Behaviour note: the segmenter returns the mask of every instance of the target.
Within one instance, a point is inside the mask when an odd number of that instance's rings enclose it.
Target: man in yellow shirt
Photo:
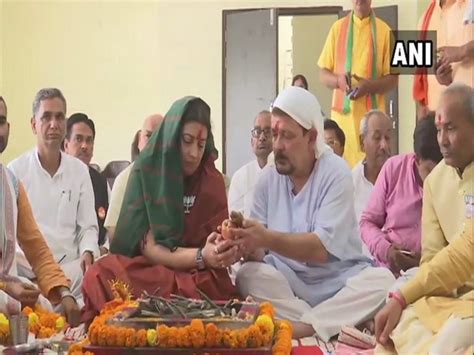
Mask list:
[[[474,290],[472,262],[474,257],[472,243],[474,205],[474,89],[464,84],[456,83],[451,85],[442,93],[436,115],[435,123],[438,129],[438,142],[444,158],[432,171],[424,183],[422,222],[422,247],[421,268],[419,274],[400,289],[402,303],[417,302],[404,313],[399,325],[391,335],[397,351],[401,353],[426,353],[430,347],[436,344],[435,338],[443,325],[447,327],[456,326],[459,332],[454,338],[460,339],[462,327],[467,327],[470,335],[474,322],[474,318],[470,318],[472,323],[455,323],[461,318],[474,315]],[[386,343],[391,330],[380,331],[381,343]],[[424,295],[449,296],[457,295],[457,299],[447,297],[419,298]],[[383,322],[383,327],[394,328],[392,315],[392,320]],[[458,240],[463,236],[470,239],[463,242]],[[457,320],[447,319],[452,315],[457,315]],[[450,351],[443,351],[438,354],[451,353]],[[450,269],[447,263],[451,260],[452,264]],[[394,301],[388,304],[393,309]]]
[[[451,354],[456,351],[463,350],[473,345],[472,330],[474,326],[474,291],[458,299],[443,297],[457,288],[474,276],[474,235],[473,226],[474,216],[466,216],[465,228],[462,235],[445,248],[430,261],[422,266],[415,276],[396,293],[391,295],[391,299],[387,304],[375,317],[377,340],[383,345],[387,345],[391,334],[395,342],[396,350],[400,353],[425,353],[430,350],[430,354]],[[410,325],[410,318],[416,317],[420,313],[420,320],[424,324],[415,328],[411,322],[412,329],[403,326]],[[411,305],[403,312],[407,305]]]
[[[444,158],[432,171],[425,181],[424,188],[422,219],[422,251],[421,264],[429,261],[441,250],[458,236],[462,228],[466,205],[466,201],[471,201],[474,197],[474,103],[474,89],[464,84],[454,83],[447,88],[442,94],[436,115],[436,125],[439,131],[438,136],[438,142]]]
[[[364,157],[359,142],[359,130],[360,122],[364,114],[372,109],[378,109],[385,112],[385,100],[384,93],[394,88],[398,84],[397,75],[390,75],[390,27],[383,21],[376,17],[371,8],[371,0],[353,0],[353,11],[347,16],[335,22],[328,35],[325,45],[318,61],[318,65],[321,69],[320,79],[328,88],[333,89],[333,96],[331,118],[336,121],[343,130],[346,136],[346,147],[344,156],[352,167]]]
[[[441,94],[448,84],[455,82],[460,82],[474,88],[474,23],[470,22],[466,23],[463,21],[469,6],[469,1],[463,0],[432,0],[430,4],[422,16],[418,27],[422,31],[436,31],[438,51],[440,58],[437,70],[436,75],[416,76],[414,84],[414,98],[417,102],[418,110],[418,117],[423,117],[423,112],[436,110]]]

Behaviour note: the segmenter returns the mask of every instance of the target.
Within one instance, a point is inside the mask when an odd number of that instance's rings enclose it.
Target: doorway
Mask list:
[[[239,168],[255,158],[250,145],[250,131],[253,127],[253,121],[258,112],[269,109],[273,100],[281,90],[291,85],[292,77],[297,74],[305,75],[310,90],[319,100],[324,113],[329,118],[333,92],[320,82],[317,62],[331,26],[337,19],[345,14],[341,6],[327,6],[325,7],[256,9],[234,10],[223,10],[223,17],[222,113],[223,171],[229,178]],[[392,150],[394,154],[398,154],[398,87],[387,95],[387,113],[393,121],[395,131]],[[376,15],[384,20],[393,29],[398,29],[397,6],[374,8]]]

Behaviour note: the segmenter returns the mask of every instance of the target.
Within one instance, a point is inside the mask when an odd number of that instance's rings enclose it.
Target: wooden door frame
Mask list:
[[[300,7],[290,8],[292,7],[278,8],[271,7],[263,8],[231,9],[222,11],[222,79],[222,100],[221,104],[222,110],[222,161],[223,173],[226,174],[226,143],[227,139],[226,134],[226,39],[227,17],[229,14],[263,10],[273,10],[276,29],[276,42],[275,46],[276,50],[275,54],[276,62],[276,71],[275,75],[276,79],[276,86],[275,91],[278,95],[279,84],[279,68],[278,53],[279,49],[278,45],[279,39],[278,33],[279,29],[279,22],[278,20],[280,16],[298,16],[321,15],[333,14],[337,15],[343,8],[342,6],[323,6],[319,7]]]

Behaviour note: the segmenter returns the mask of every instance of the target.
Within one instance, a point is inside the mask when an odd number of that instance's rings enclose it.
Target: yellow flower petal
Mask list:
[[[157,333],[155,329],[148,329],[146,334],[147,342],[150,347],[158,345],[157,344],[157,339],[158,341]]]

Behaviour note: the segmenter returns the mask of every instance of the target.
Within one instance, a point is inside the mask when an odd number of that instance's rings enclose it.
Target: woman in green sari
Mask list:
[[[211,130],[210,107],[202,100],[195,97],[186,97],[175,102],[165,117],[160,129],[154,133],[146,147],[137,158],[129,179],[114,238],[111,244],[111,254],[98,260],[86,273],[83,284],[83,289],[85,304],[83,320],[87,322],[100,312],[105,303],[113,298],[108,281],[117,279],[129,284],[135,297],[139,297],[143,291],[166,297],[173,293],[187,297],[200,298],[199,289],[213,299],[226,300],[236,295],[226,268],[240,258],[239,248],[230,241],[222,241],[216,229],[228,215],[227,202],[223,177],[214,164],[217,155]]]

